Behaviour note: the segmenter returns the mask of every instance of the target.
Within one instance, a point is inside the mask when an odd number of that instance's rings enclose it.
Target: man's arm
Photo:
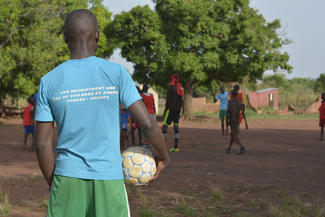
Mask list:
[[[231,113],[230,108],[230,103],[228,102],[227,110],[226,123],[229,127],[230,124],[230,117]]]
[[[41,169],[43,175],[49,186],[50,188],[52,183],[52,182],[54,174],[55,160],[56,157],[54,148],[52,143],[53,135],[54,122],[41,122],[37,121],[36,124],[36,153],[40,169]]]
[[[163,170],[169,161],[169,158],[165,141],[160,129],[157,124],[156,122],[148,112],[144,104],[141,100],[138,100],[129,107],[128,109],[132,115],[137,120],[144,135],[149,141],[152,146],[156,149],[159,155],[159,159],[157,165],[157,171],[155,175],[151,180],[151,181],[157,178],[162,170]]]
[[[248,125],[247,120],[245,114],[245,104],[242,104],[241,107],[242,116],[244,120],[246,129],[248,130]]]

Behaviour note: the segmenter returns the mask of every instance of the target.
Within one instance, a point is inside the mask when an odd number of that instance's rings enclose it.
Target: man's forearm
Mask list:
[[[55,157],[52,148],[49,148],[39,147],[37,143],[37,147],[36,152],[40,169],[42,172],[45,179],[50,187],[51,187],[51,185],[53,178],[55,163]]]
[[[43,175],[49,186],[51,186],[52,181],[54,172],[55,162],[55,153],[52,142],[53,136],[53,130],[54,126],[53,122],[36,122],[36,153],[40,169],[43,174]]]
[[[143,128],[143,132],[144,136],[148,139],[150,143],[158,152],[160,156],[160,160],[166,162],[170,161],[169,160],[169,158],[167,150],[165,143],[165,141],[160,129],[156,123],[151,117],[150,119],[151,123],[151,127],[145,127]]]

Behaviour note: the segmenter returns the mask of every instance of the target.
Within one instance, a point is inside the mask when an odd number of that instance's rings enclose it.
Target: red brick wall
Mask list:
[[[209,113],[215,112],[217,111],[219,107],[219,103],[215,103],[207,104],[206,102],[206,98],[204,97],[195,97],[197,98],[192,98],[192,108],[193,112],[201,112],[205,111]]]
[[[256,109],[261,106],[261,107],[265,107],[269,105],[269,94],[273,94],[273,105],[274,109],[278,109],[278,89],[274,89],[276,90],[272,90],[265,92],[259,93],[253,92],[249,92],[249,99],[252,106]]]

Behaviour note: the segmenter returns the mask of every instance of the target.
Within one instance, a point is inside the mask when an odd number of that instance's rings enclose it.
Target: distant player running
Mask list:
[[[321,129],[320,139],[321,141],[323,140],[323,136],[325,123],[325,91],[324,94],[323,92],[321,96],[322,100],[322,103],[319,109],[320,115],[319,125]]]
[[[159,128],[145,107],[130,75],[122,66],[94,56],[99,38],[97,19],[89,10],[75,10],[68,14],[65,20],[63,36],[70,51],[70,58],[42,77],[39,89],[39,96],[36,111],[36,127],[37,155],[40,168],[51,190],[48,207],[47,217],[130,217],[130,212],[123,177],[119,138],[120,134],[120,107],[121,103],[136,118],[146,137],[159,154],[159,160],[157,164],[157,171],[152,180],[156,179],[165,166],[169,159],[168,154],[163,136]],[[56,121],[58,129],[58,140],[55,153],[52,142],[53,141],[54,121]]]
[[[224,121],[227,115],[227,111],[228,103],[229,92],[226,92],[224,87],[221,87],[220,89],[220,93],[218,94],[216,98],[216,101],[217,103],[219,99],[220,101],[220,106],[219,117],[221,121],[222,133],[224,137],[225,134],[225,130],[224,132],[225,127],[224,125]],[[226,135],[228,132],[228,125],[226,121]]]
[[[237,92],[237,97],[236,97],[242,104],[242,110],[239,117],[239,123],[242,123],[242,119],[244,118],[245,123],[247,130],[248,128],[247,121],[245,116],[244,113],[245,115],[246,104],[246,100],[245,95],[240,91],[240,87],[237,83],[236,86],[235,84],[233,90]],[[234,97],[231,92],[229,96],[229,99],[233,99]]]
[[[179,121],[182,105],[183,107],[183,89],[181,83],[179,82],[180,78],[178,74],[174,74],[171,76],[172,80],[168,88],[167,89],[167,95],[165,108],[164,113],[164,118],[163,123],[162,130],[165,140],[167,139],[167,129],[169,125],[173,122],[174,124],[174,147],[168,150],[171,152],[179,152],[178,143],[180,137],[179,130]]]
[[[231,136],[229,146],[226,152],[229,153],[231,152],[231,149],[234,142],[237,142],[240,147],[240,152],[237,154],[242,154],[246,152],[245,148],[242,144],[239,137],[240,127],[239,117],[241,112],[245,119],[245,114],[242,112],[243,108],[242,103],[237,98],[237,91],[233,89],[232,93],[233,99],[230,100],[228,104],[228,108],[227,121],[230,126],[231,130]]]

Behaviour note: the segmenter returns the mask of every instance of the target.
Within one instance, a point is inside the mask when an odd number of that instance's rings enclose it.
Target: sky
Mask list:
[[[283,52],[288,52],[290,57],[289,63],[293,66],[293,72],[287,75],[288,78],[298,77],[313,78],[317,78],[319,74],[325,72],[325,26],[323,22],[325,21],[325,15],[324,11],[325,7],[325,0],[312,0],[308,1],[304,0],[251,0],[251,6],[259,11],[265,18],[269,22],[275,19],[280,19],[282,27],[281,32],[284,32],[286,37],[292,41],[289,45],[284,46],[282,49]],[[144,5],[148,4],[152,9],[154,5],[151,0],[104,0],[103,3],[113,14],[117,14],[123,11],[128,11],[132,8],[138,5]],[[127,62],[121,58],[118,50],[112,56],[111,60],[122,64],[131,72],[133,72],[133,64]]]

